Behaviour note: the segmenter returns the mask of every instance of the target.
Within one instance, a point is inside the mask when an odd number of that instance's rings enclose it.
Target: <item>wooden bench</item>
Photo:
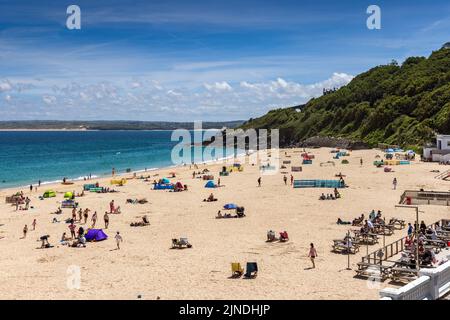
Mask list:
[[[395,267],[391,268],[390,272],[390,276],[393,281],[408,281],[408,282],[417,278],[417,274],[418,274],[417,270],[406,267],[402,267],[398,266],[400,267]]]

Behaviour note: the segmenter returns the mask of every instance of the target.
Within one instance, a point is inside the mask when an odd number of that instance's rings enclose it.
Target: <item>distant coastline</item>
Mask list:
[[[157,121],[130,121],[126,120],[116,121],[105,120],[85,121],[34,120],[28,121],[12,121],[0,121],[0,131],[88,131],[111,130],[170,130],[181,129],[194,130],[194,122],[179,122]],[[245,121],[237,120],[235,121],[211,122],[206,121],[201,123],[203,129],[210,129],[233,128],[240,126]]]

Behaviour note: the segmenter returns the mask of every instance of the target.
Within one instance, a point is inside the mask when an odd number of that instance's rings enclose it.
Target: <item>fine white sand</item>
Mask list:
[[[284,185],[282,173],[262,177],[262,187],[257,187],[257,178],[261,175],[257,165],[245,164],[244,172],[236,172],[227,177],[220,177],[224,188],[204,189],[205,181],[192,178],[192,170],[187,167],[177,169],[177,180],[189,186],[189,191],[177,193],[151,190],[151,184],[139,179],[132,179],[123,187],[115,187],[120,193],[101,194],[87,193],[85,197],[75,199],[83,209],[87,207],[98,212],[98,226],[103,226],[103,215],[112,199],[122,208],[122,215],[110,215],[109,239],[98,243],[88,243],[86,248],[69,248],[58,244],[63,231],[70,235],[67,223],[50,223],[65,191],[81,192],[84,181],[71,186],[56,185],[41,187],[37,193],[23,190],[31,198],[34,209],[16,212],[13,206],[5,204],[5,196],[13,194],[17,189],[0,190],[0,248],[2,255],[0,262],[1,299],[136,299],[139,294],[144,299],[273,299],[379,299],[378,288],[373,288],[367,281],[354,278],[356,272],[347,270],[347,256],[330,252],[332,240],[342,238],[351,227],[336,225],[337,217],[350,221],[363,213],[367,214],[373,209],[382,211],[387,220],[394,216],[412,222],[415,215],[414,210],[394,208],[405,189],[419,189],[448,191],[449,182],[435,179],[431,170],[446,170],[438,164],[414,162],[410,165],[394,166],[395,173],[387,173],[371,164],[380,150],[353,151],[348,159],[351,164],[345,165],[335,159],[336,166],[320,166],[320,162],[333,160],[329,149],[308,149],[316,158],[312,165],[303,165],[303,172],[293,173],[295,179],[335,179],[334,174],[341,172],[346,175],[347,189],[341,189],[342,199],[334,201],[318,201],[319,195],[332,189],[295,189]],[[230,262],[240,262],[245,266],[246,261],[257,261],[260,272],[255,280],[231,279]],[[241,219],[215,219],[216,212],[229,202],[244,206],[247,217]],[[420,219],[428,224],[443,218],[449,218],[449,208],[442,206],[422,206]],[[283,243],[266,243],[266,232],[270,229],[289,232],[290,241]],[[79,266],[81,271],[81,289],[68,289],[67,282],[71,280],[70,266]],[[299,150],[289,149],[280,151],[281,160],[291,160],[293,165],[302,165]],[[193,249],[171,250],[171,239],[186,236],[193,245]],[[319,256],[316,260],[317,269],[309,270],[310,264],[307,254],[311,241],[315,244]],[[48,233],[54,248],[36,249],[41,245],[36,239]],[[130,222],[139,221],[143,214],[148,214],[151,225],[146,227],[129,227]],[[364,246],[359,253],[350,257],[353,270],[367,250]],[[57,190],[57,197],[43,200],[37,198],[47,189]],[[121,250],[115,250],[114,234],[119,230],[124,240]],[[26,239],[21,239],[24,225],[30,227],[36,217],[37,229],[29,232]],[[146,204],[126,204],[126,198],[145,198],[150,201]],[[208,166],[217,181],[222,164],[212,164]],[[386,244],[406,235],[406,229],[386,238]],[[155,179],[166,177],[172,168],[143,174],[160,174]],[[201,202],[212,191],[219,201],[210,203]],[[62,221],[71,216],[71,209],[63,209],[63,214],[56,217]],[[398,180],[398,190],[392,190],[392,181],[395,176]],[[108,179],[98,179],[101,185],[110,187]],[[369,246],[370,253],[380,246]],[[361,156],[364,161],[362,168],[359,163]],[[285,151],[292,157],[285,159]],[[291,173],[289,164],[287,177]]]

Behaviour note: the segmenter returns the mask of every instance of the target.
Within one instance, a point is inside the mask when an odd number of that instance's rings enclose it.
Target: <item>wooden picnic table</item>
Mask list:
[[[355,242],[361,244],[368,244],[372,245],[378,243],[378,235],[373,233],[364,233],[360,231],[362,230],[351,230],[354,232],[355,236]]]
[[[374,228],[374,232],[380,235],[384,235],[389,236],[393,234],[394,232],[394,228],[395,227],[384,224],[373,224]]]
[[[374,264],[363,262],[359,262],[358,264],[357,262],[358,270],[355,270],[358,276],[365,277],[375,277],[379,278],[383,281],[388,278],[389,278],[392,266],[382,265],[378,264]]]
[[[342,240],[340,239],[338,240],[333,240],[333,251],[339,253],[350,252],[348,253],[356,254],[358,251],[359,253],[359,245],[355,243],[353,239],[352,240],[352,245],[349,247],[346,240]]]

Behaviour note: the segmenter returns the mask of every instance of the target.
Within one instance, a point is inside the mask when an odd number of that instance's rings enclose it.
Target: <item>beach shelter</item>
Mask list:
[[[73,197],[73,192],[67,192],[64,194],[64,198],[67,199],[72,199]]]
[[[224,207],[224,209],[229,210],[233,209],[237,209],[237,205],[233,203],[228,203],[230,204],[225,204]]]
[[[101,241],[107,239],[108,236],[104,233],[102,229],[89,229],[87,233],[85,235],[86,240],[89,241]]]
[[[162,178],[164,179],[161,179],[161,182],[164,184],[169,184],[170,182],[170,180],[166,178]]]
[[[177,182],[176,184],[176,188],[179,189],[183,189],[184,187],[182,183],[181,182]]]
[[[55,191],[51,190],[48,190],[44,192],[43,197],[46,198],[56,197],[56,195]]]
[[[215,188],[215,186],[214,181],[211,180],[209,181],[205,184],[205,188]]]

